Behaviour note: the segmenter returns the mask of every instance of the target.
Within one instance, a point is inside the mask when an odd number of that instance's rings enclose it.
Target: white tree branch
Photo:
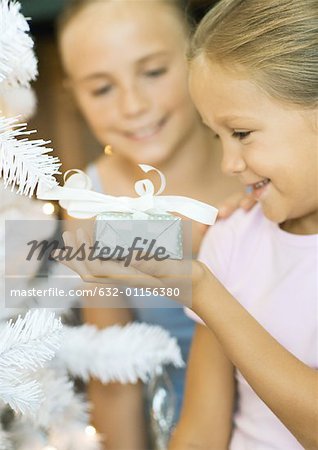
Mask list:
[[[176,339],[171,337],[168,332],[160,327],[140,323],[132,323],[123,327],[113,326],[100,331],[92,325],[86,325],[71,328],[66,327],[62,346],[57,354],[57,362],[64,365],[73,376],[81,377],[85,382],[91,377],[97,378],[104,383],[115,381],[123,383],[135,383],[140,379],[145,382],[164,365],[172,364],[178,367],[183,366],[180,348],[178,346]]]

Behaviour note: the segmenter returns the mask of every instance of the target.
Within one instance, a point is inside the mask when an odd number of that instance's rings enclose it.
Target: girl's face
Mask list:
[[[186,35],[183,24],[174,9],[160,1],[106,1],[91,4],[72,19],[63,32],[61,39],[61,53],[66,72],[70,80],[78,105],[96,137],[103,145],[110,144],[115,152],[126,157],[135,162],[157,164],[164,161],[184,143],[198,123],[198,116],[189,96],[187,84],[187,66],[185,58]]]
[[[317,217],[318,203],[317,180],[318,168],[316,111],[301,110],[300,107],[287,105],[270,97],[242,73],[227,69],[215,63],[210,63],[201,55],[192,64],[190,74],[190,89],[192,96],[204,122],[219,135],[223,148],[223,170],[228,174],[237,176],[246,187],[260,203],[266,216],[274,222],[291,224],[296,232],[312,230],[317,233]]]

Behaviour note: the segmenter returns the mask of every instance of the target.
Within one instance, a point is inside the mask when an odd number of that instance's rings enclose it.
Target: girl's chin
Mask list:
[[[265,202],[260,202],[261,207],[264,214],[267,219],[275,223],[279,224],[285,222],[287,218],[286,219],[286,215],[284,212],[283,208],[279,207],[278,205],[270,204],[269,204]]]
[[[169,159],[170,155],[171,154],[164,153],[161,151],[157,151],[159,150],[154,151],[148,150],[150,151],[141,151],[134,153],[126,155],[124,156],[128,159],[133,163],[138,164],[147,164],[155,167],[163,164]]]

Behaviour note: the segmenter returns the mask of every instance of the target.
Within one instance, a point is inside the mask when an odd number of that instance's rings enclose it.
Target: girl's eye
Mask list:
[[[92,91],[92,95],[96,97],[99,96],[104,95],[108,93],[109,93],[112,88],[112,86],[110,85],[106,85]]]
[[[246,131],[234,130],[232,134],[233,137],[239,139],[239,140],[243,140],[247,138],[251,133],[251,131]]]
[[[154,78],[159,77],[167,72],[167,68],[166,67],[162,67],[157,69],[146,71],[145,70],[145,74],[147,77]]]

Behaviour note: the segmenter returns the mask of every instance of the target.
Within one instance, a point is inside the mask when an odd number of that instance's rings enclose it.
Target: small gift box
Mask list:
[[[91,190],[91,181],[85,173],[78,171],[67,179],[63,187],[58,186],[50,189],[39,184],[37,195],[38,199],[49,200],[59,200],[61,206],[66,209],[69,215],[76,218],[89,218],[96,217],[95,234],[95,240],[99,242],[99,247],[105,247],[100,254],[107,257],[106,253],[111,254],[119,246],[123,252],[128,252],[130,248],[140,244],[147,251],[145,247],[152,245],[152,253],[165,250],[165,255],[175,259],[182,259],[183,255],[182,244],[182,232],[181,219],[169,213],[174,212],[193,220],[209,225],[215,222],[217,215],[217,209],[205,203],[184,196],[161,196],[166,184],[164,175],[158,170],[151,166],[142,164],[138,166],[146,173],[152,170],[156,171],[160,177],[162,184],[156,193],[153,184],[149,179],[138,180],[135,184],[135,190],[139,197],[116,197],[95,192]]]
[[[145,254],[161,256],[161,258],[168,257],[172,259],[182,259],[183,255],[182,236],[182,228],[181,219],[172,215],[167,213],[157,214],[131,213],[115,213],[108,212],[97,215],[96,219],[95,230],[95,241],[98,245],[100,256],[103,256],[102,248],[104,248],[105,256],[120,254],[124,257],[132,251],[141,251]]]

